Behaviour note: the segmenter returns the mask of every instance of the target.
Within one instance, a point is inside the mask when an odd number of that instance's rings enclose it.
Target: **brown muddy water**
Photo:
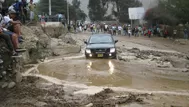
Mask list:
[[[180,77],[180,78],[172,76],[167,76],[161,75],[159,76],[151,71],[155,70],[154,68],[146,67],[142,65],[138,64],[132,64],[115,60],[94,59],[90,60],[80,59],[73,59],[69,60],[62,60],[54,61],[42,64],[40,64],[38,68],[39,70],[39,74],[41,74],[47,76],[52,77],[69,82],[73,82],[90,86],[121,87],[122,87],[146,90],[157,90],[166,91],[170,90],[177,91],[188,91],[189,89],[189,78],[185,77]]]

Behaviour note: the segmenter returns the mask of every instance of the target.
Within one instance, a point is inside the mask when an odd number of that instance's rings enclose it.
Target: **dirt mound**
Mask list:
[[[176,52],[163,51],[155,50],[141,50],[137,48],[134,48],[130,49],[118,49],[121,51],[118,56],[118,59],[121,60],[128,62],[134,62],[134,61],[139,63],[143,62],[143,64],[146,64],[151,66],[155,66],[161,68],[185,68],[189,69],[188,68],[189,63],[187,55]]]
[[[98,93],[93,96],[90,97],[89,100],[90,98],[89,102],[90,100],[92,105],[94,105],[91,107],[115,107],[116,105],[123,104],[127,104],[136,102],[139,103],[143,103],[143,99],[139,98],[141,96],[139,95],[129,94],[126,96],[121,96],[123,97],[118,96],[114,96],[114,91],[112,91],[112,90],[108,88],[109,89],[104,89],[102,92]]]
[[[43,88],[37,88],[36,85],[39,81],[43,81],[38,78],[32,77],[28,77],[24,79],[23,82],[19,83],[15,88],[11,89],[0,89],[0,96],[1,94],[0,101],[0,106],[10,107],[49,107],[75,107],[80,104],[73,101],[72,103],[66,101],[66,99],[64,99],[64,93],[63,86],[58,86],[52,85],[48,86],[48,85]]]

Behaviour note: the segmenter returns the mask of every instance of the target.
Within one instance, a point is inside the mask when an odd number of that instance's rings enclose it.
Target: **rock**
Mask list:
[[[23,26],[22,29],[22,33],[25,40],[26,41],[19,46],[22,47],[23,47],[28,50],[26,52],[22,54],[23,56],[24,63],[35,62],[38,60],[36,59],[42,59],[52,55],[51,47],[50,46],[50,42],[51,42],[49,37],[45,34],[43,30],[40,26],[30,27]]]
[[[15,87],[16,83],[14,82],[10,82],[8,85],[9,90],[10,89],[14,87]]]
[[[60,22],[46,22],[46,24],[41,26],[43,27],[42,28],[46,34],[50,37],[55,38],[57,38],[66,32],[67,32],[62,23]]]
[[[186,68],[189,69],[189,64],[188,65],[187,63]]]
[[[16,75],[16,82],[19,83],[22,81],[22,74],[19,72],[17,72]]]
[[[189,72],[189,69],[185,69],[187,70],[183,70],[182,72],[187,73]]]
[[[6,82],[0,87],[2,88],[6,88],[8,85],[8,83]]]
[[[3,64],[3,60],[1,58],[0,60],[0,64]]]
[[[84,107],[92,107],[93,105],[93,103],[89,103],[89,104]]]
[[[2,74],[4,76],[8,73],[5,71],[3,71]]]
[[[131,48],[133,49],[127,50],[133,53],[140,53],[140,49],[136,48]]]
[[[43,107],[47,105],[47,103],[43,102],[36,102],[35,106],[38,107]]]

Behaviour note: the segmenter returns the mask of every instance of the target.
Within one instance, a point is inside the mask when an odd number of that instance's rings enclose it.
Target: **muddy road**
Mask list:
[[[9,103],[11,107],[16,104],[20,107],[40,106],[49,107],[189,107],[189,58],[188,54],[189,50],[185,47],[189,46],[188,41],[184,41],[184,45],[179,42],[170,42],[170,40],[155,38],[150,39],[144,37],[132,38],[120,36],[114,38],[120,41],[117,45],[118,51],[118,55],[117,60],[107,59],[85,59],[83,52],[85,47],[83,40],[88,38],[90,34],[88,33],[81,33],[83,34],[69,35],[81,45],[82,51],[77,54],[51,58],[39,64],[34,65],[23,73],[26,79],[22,82],[24,83],[11,91],[13,91],[22,89],[22,93],[14,93],[11,95],[18,94],[17,97],[11,97],[10,94],[8,99],[13,102]],[[21,98],[22,101],[15,100],[20,94],[25,93],[26,98]],[[3,100],[2,105],[6,106],[8,100]],[[4,92],[3,96],[11,90]],[[33,98],[29,102],[28,98]],[[32,89],[28,88],[33,85]],[[26,90],[23,91],[23,86]]]

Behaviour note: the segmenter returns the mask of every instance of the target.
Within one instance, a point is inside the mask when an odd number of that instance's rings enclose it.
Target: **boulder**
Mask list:
[[[10,89],[14,87],[15,87],[16,83],[14,82],[10,82],[8,85],[9,90]]]
[[[60,22],[46,22],[46,23],[41,25],[43,30],[45,33],[46,34],[51,37],[53,38],[57,38],[63,34],[65,34],[65,32],[67,32],[65,28],[64,29],[64,25]]]
[[[27,51],[26,52],[21,55],[23,55],[24,63],[36,62],[38,58],[39,59],[44,59],[46,57],[50,56],[52,53],[50,47],[50,38],[45,34],[44,33],[40,26],[30,27],[31,28],[24,26],[22,26],[22,33],[25,40],[23,44],[21,44],[21,47],[27,49]]]
[[[64,41],[60,39],[52,38],[51,41],[51,46],[53,54],[54,55],[58,56],[71,53],[79,53],[81,50],[81,46],[69,44],[64,42]]]

